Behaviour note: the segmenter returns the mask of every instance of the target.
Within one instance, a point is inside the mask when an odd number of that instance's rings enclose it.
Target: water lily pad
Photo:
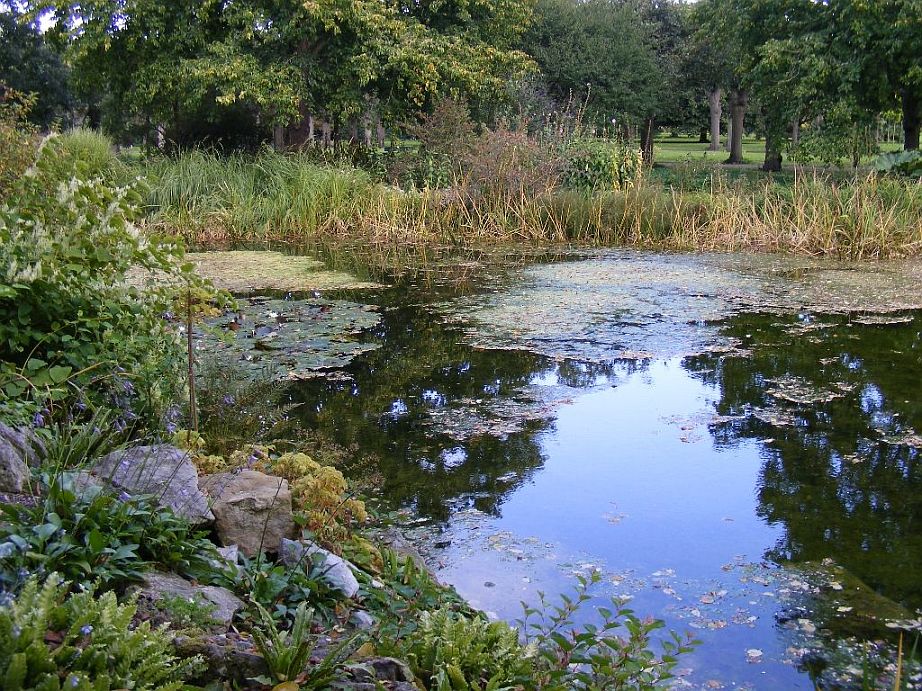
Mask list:
[[[360,280],[348,273],[327,270],[322,262],[311,257],[290,255],[272,251],[212,251],[188,254],[187,259],[196,265],[197,272],[203,277],[210,279],[218,288],[237,294],[246,294],[270,290],[286,292],[301,292],[380,287],[376,284]]]
[[[327,375],[329,371],[346,367],[357,355],[379,347],[374,343],[361,342],[356,336],[378,324],[380,317],[373,306],[338,300],[285,300],[256,297],[240,301],[240,311],[206,321],[208,328],[199,332],[200,348],[206,351],[231,354],[247,369],[255,375],[268,369],[280,380],[305,379]]]

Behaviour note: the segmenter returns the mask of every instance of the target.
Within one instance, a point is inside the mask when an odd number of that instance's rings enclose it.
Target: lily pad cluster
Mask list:
[[[206,321],[206,327],[198,333],[200,348],[209,352],[229,354],[256,377],[268,370],[277,380],[300,380],[323,376],[348,365],[355,357],[378,347],[377,343],[360,341],[359,335],[379,324],[380,317],[375,306],[340,300],[288,300],[263,297],[251,297],[240,301],[238,312],[229,312]]]

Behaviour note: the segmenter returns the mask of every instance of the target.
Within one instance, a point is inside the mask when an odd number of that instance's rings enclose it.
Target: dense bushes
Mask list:
[[[67,399],[79,386],[124,410],[120,425],[128,425],[140,415],[156,415],[180,390],[182,354],[175,331],[166,318],[174,306],[175,292],[163,284],[159,287],[132,285],[129,276],[132,270],[156,271],[175,286],[199,282],[182,268],[182,249],[175,241],[155,238],[140,233],[134,223],[139,218],[140,195],[134,183],[118,186],[99,176],[115,177],[115,161],[104,138],[86,131],[45,139],[31,168],[15,182],[8,205],[0,207],[0,396],[0,402],[29,399],[39,407]]]

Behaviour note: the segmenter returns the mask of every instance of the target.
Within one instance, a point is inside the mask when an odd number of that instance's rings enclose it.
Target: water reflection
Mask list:
[[[351,381],[308,381],[297,390],[295,401],[307,404],[300,408],[304,423],[329,435],[345,446],[355,445],[379,458],[385,482],[382,493],[395,505],[410,507],[421,515],[444,521],[456,509],[472,506],[495,515],[506,496],[543,465],[545,457],[537,436],[553,424],[554,403],[576,391],[614,378],[615,364],[558,363],[523,351],[486,351],[463,345],[461,331],[424,307],[399,304],[400,295],[383,295],[379,301],[392,305],[386,308],[380,325],[367,337],[380,341],[384,346],[360,359],[350,369]]]
[[[809,562],[831,557],[876,590],[912,608],[922,607],[922,471],[917,430],[922,426],[922,400],[918,394],[922,376],[922,339],[919,318],[895,323],[864,324],[834,317],[743,315],[727,320],[725,333],[753,346],[748,357],[701,356],[685,359],[685,367],[721,392],[716,408],[724,420],[711,429],[718,444],[732,445],[743,439],[764,440],[763,463],[758,485],[758,514],[768,522],[785,527],[781,538],[765,554],[774,562]]]

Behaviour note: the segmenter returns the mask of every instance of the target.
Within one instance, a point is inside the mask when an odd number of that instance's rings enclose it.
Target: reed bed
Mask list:
[[[149,225],[184,237],[194,245],[275,241],[313,242],[325,239],[367,243],[373,247],[431,244],[460,246],[519,243],[654,247],[687,250],[787,252],[858,259],[912,256],[922,252],[922,183],[868,174],[839,182],[820,175],[798,175],[788,186],[767,181],[757,187],[732,185],[716,174],[709,191],[673,189],[648,181],[625,190],[588,192],[565,189],[550,180],[546,187],[504,185],[485,188],[461,181],[451,189],[406,191],[378,183],[361,170],[317,165],[301,155],[265,154],[223,157],[202,151],[145,164],[142,172],[148,180]]]

